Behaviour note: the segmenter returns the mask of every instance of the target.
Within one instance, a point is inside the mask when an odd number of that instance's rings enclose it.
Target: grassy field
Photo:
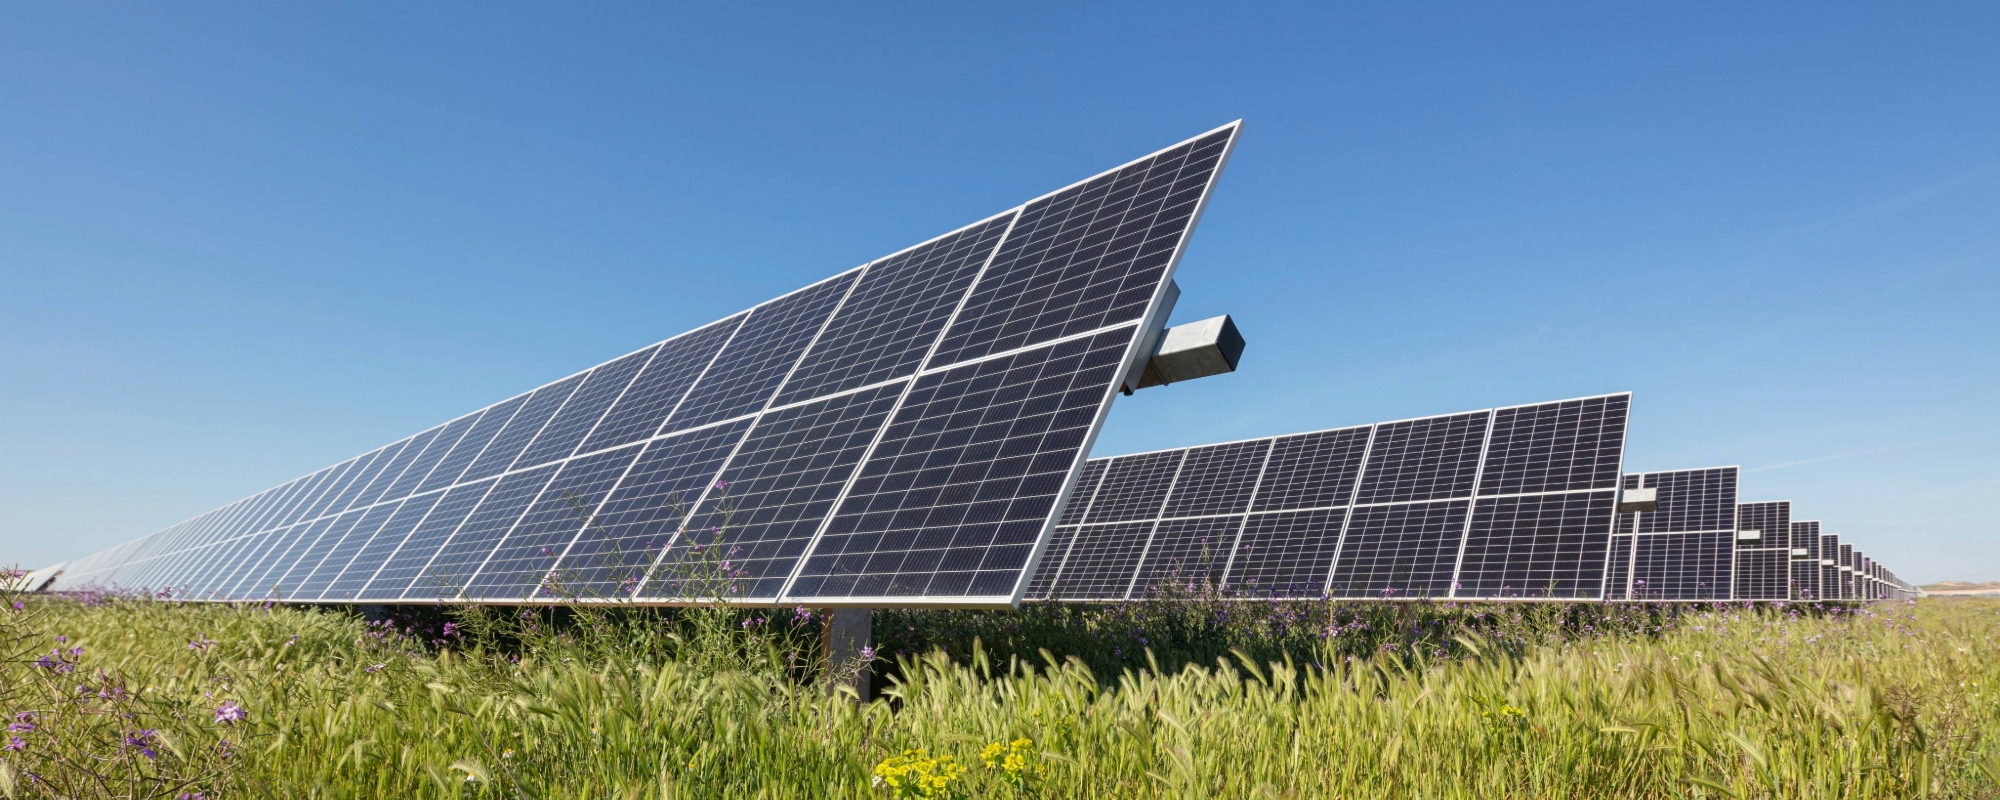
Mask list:
[[[494,798],[817,797],[1489,797],[2000,798],[2000,600],[1929,600],[1845,610],[1704,608],[1162,603],[995,612],[895,612],[876,619],[885,658],[903,658],[872,703],[826,694],[811,655],[815,624],[805,613],[716,610],[677,616],[619,610],[581,615],[464,610],[382,622],[311,609],[205,606],[98,598],[28,600],[0,617],[15,654],[5,665],[6,741],[0,787],[8,797],[490,797]]]

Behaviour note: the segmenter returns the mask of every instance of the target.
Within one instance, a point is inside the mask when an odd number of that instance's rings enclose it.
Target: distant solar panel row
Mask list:
[[[1607,599],[1644,601],[1791,600],[1799,601],[1904,598],[1915,596],[1916,587],[1902,583],[1874,563],[1855,563],[1856,555],[1839,556],[1838,536],[1821,535],[1819,521],[1790,521],[1790,501],[1737,503],[1738,468],[1716,468],[1626,475],[1625,489],[1655,489],[1656,511],[1620,513],[1611,550]]]
[[[167,587],[187,599],[359,602],[592,600],[695,601],[724,596],[752,603],[1005,605],[1018,601],[1030,568],[1142,338],[1158,320],[1161,296],[1239,130],[1231,124],[980,222],[124,545],[69,564],[65,586]]]
[[[1618,394],[1091,460],[1027,592],[1034,599],[1122,600],[1192,589],[1240,597],[1595,599],[1602,597],[1605,559],[1617,493],[1630,394]]]
[[[1624,489],[1655,489],[1657,510],[1620,513],[1612,543],[1606,590],[1607,599],[1651,601],[1719,601],[1735,597],[1738,467],[1718,468],[1632,474],[1624,476]]]

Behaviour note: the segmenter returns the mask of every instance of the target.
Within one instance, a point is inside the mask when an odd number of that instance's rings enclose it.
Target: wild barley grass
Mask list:
[[[735,616],[653,620],[669,627],[647,646],[608,646],[601,637],[653,636],[625,628],[528,632],[520,617],[488,617],[471,625],[514,625],[512,646],[467,643],[473,634],[416,636],[340,614],[304,609],[183,605],[130,599],[107,602],[32,600],[6,623],[26,640],[6,666],[6,712],[44,720],[5,756],[13,796],[653,798],[925,796],[879,782],[882,773],[931,759],[929,797],[1524,797],[1989,798],[2000,794],[2000,603],[1935,599],[1821,615],[1730,606],[1687,611],[1658,625],[1607,633],[1543,622],[1536,639],[1485,634],[1472,616],[1506,608],[1403,609],[1439,634],[1383,639],[1358,655],[1345,643],[1276,659],[1234,655],[1176,669],[1094,670],[1086,659],[1023,654],[1031,640],[1011,641],[1009,658],[981,646],[961,654],[909,656],[874,703],[829,696],[778,649],[799,644],[783,634],[758,637]],[[35,660],[55,647],[81,649],[62,673]],[[98,698],[112,684],[144,702]],[[981,624],[1000,628],[1017,621],[1000,614]]]

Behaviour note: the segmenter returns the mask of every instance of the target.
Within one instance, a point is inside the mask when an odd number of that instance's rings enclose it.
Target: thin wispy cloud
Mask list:
[[[1960,434],[1916,440],[1780,463],[1744,470],[1745,474],[1763,472],[1890,451],[1939,443],[1965,441],[1993,434],[2000,433],[2000,429],[1990,429],[1964,434]]]
[[[1845,223],[1857,222],[1931,199],[2000,174],[2000,164],[1988,163],[1947,178],[1882,200],[1785,229],[1768,236],[1758,244],[1767,246],[1777,244]]]

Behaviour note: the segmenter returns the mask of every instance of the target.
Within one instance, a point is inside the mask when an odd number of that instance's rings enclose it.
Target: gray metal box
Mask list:
[[[1233,372],[1237,367],[1246,343],[1228,314],[1169,328],[1161,338],[1159,347],[1148,363],[1136,388],[1145,388]]]
[[[1641,512],[1653,512],[1658,510],[1657,495],[1657,488],[1633,488],[1624,489],[1621,493],[1617,509],[1618,513]]]

